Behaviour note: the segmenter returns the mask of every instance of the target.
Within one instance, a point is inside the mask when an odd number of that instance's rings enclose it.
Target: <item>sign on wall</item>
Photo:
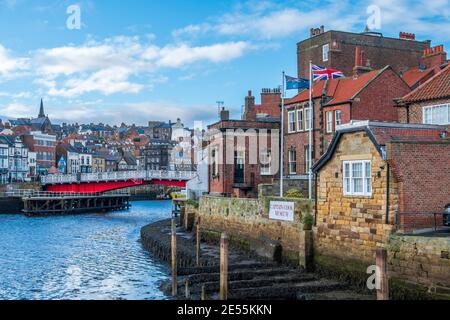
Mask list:
[[[277,220],[293,222],[294,220],[294,213],[295,203],[293,202],[287,202],[271,201],[270,204],[269,218],[273,220]]]

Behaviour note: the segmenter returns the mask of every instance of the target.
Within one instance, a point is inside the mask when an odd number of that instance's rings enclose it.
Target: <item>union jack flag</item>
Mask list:
[[[312,65],[313,82],[314,81],[323,80],[327,80],[332,79],[341,78],[345,77],[343,73],[340,71],[332,69],[328,69],[320,66],[314,65]]]

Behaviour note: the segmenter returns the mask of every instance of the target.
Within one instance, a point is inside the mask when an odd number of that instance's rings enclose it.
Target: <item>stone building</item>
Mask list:
[[[411,91],[409,87],[389,65],[380,70],[371,71],[357,76],[316,82],[313,87],[314,123],[313,139],[314,143],[313,156],[313,163],[317,161],[326,151],[335,133],[337,127],[355,120],[398,121],[398,111],[393,100],[403,96]],[[296,96],[285,102],[285,129],[284,136],[285,152],[284,159],[285,173],[289,178],[294,179],[298,176],[309,172],[310,165],[308,161],[310,124],[308,120],[310,116],[309,99],[309,90],[304,90]]]
[[[427,124],[446,125],[450,130],[450,65],[447,66],[437,74],[426,82],[410,93],[406,95],[398,101],[399,119],[401,123],[420,123]]]
[[[448,193],[450,189],[450,140],[443,134],[447,129],[442,126],[415,124],[404,124],[362,121],[340,127],[327,152],[313,168],[316,175],[316,218],[317,256],[341,256],[373,264],[375,248],[386,246],[391,233],[432,230],[435,226],[435,213],[442,215],[445,205],[449,202]],[[442,224],[442,218],[437,220],[438,226]]]
[[[418,67],[424,50],[430,48],[430,41],[416,41],[414,34],[401,32],[399,38],[384,37],[382,34],[373,32],[354,33],[332,30],[327,32],[323,26],[320,28],[311,30],[310,38],[302,41],[297,44],[298,67],[298,77],[309,78],[309,64],[310,60],[314,64],[342,71],[347,76],[351,76],[354,71],[378,69],[381,69],[390,64],[397,73],[405,70],[405,67]],[[355,66],[355,61],[361,61]]]

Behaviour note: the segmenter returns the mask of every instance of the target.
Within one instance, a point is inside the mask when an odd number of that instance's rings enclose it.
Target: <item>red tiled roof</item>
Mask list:
[[[443,98],[450,97],[450,65],[449,65],[436,75],[423,84],[413,91],[402,98],[401,101],[404,103],[411,103],[423,101],[439,99]]]
[[[422,81],[428,77],[433,75],[435,71],[435,68],[431,68],[423,70],[422,71],[419,67],[415,67],[408,70],[403,74],[403,80],[411,87],[415,86],[415,85],[421,81]]]
[[[387,66],[386,68],[369,72],[356,77],[333,79],[326,81],[321,81],[314,84],[313,91],[313,99],[321,97],[324,92],[325,86],[327,84],[325,95],[333,98],[328,103],[328,105],[337,104],[349,101],[357,96],[360,91],[379,75],[389,68]],[[304,90],[291,99],[287,100],[285,104],[287,105],[309,101],[309,90]]]
[[[370,129],[374,135],[379,145],[386,145],[387,142],[394,141],[442,141],[441,134],[444,130],[441,128],[414,128],[392,127],[383,127],[371,126]]]

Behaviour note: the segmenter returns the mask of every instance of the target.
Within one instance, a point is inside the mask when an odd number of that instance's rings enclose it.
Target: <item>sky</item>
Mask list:
[[[418,40],[432,40],[432,45],[443,44],[450,49],[450,0],[422,0],[410,1],[396,0],[348,1],[286,0],[282,1],[188,0],[81,0],[0,0],[0,119],[37,116],[40,100],[44,99],[45,108],[53,122],[118,124],[122,122],[144,125],[150,120],[174,121],[179,117],[189,126],[195,121],[211,122],[217,119],[217,101],[223,101],[234,118],[239,118],[247,91],[252,89],[258,100],[261,89],[280,87],[282,70],[291,75],[296,76],[296,43],[309,37],[310,28],[324,25],[326,30],[361,32],[377,13],[373,31],[381,32],[386,36],[397,37],[400,31],[415,33]],[[79,21],[74,14],[73,7],[80,9]]]

